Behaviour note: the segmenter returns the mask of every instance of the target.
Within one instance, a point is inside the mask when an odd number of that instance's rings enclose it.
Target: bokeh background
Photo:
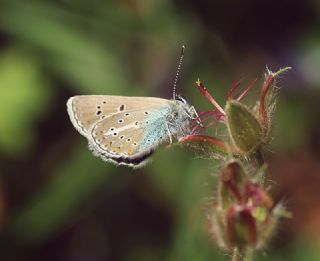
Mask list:
[[[318,0],[243,1],[132,0],[86,1],[82,0],[34,1],[0,0],[0,260],[94,260],[228,260],[228,256],[216,248],[206,233],[205,211],[214,195],[215,172],[220,162],[198,156],[189,149],[179,146],[159,149],[152,162],[144,168],[134,171],[126,167],[117,167],[103,162],[89,152],[85,139],[75,131],[68,118],[65,103],[69,96],[83,94],[101,94],[151,96],[170,98],[181,45],[185,44],[187,48],[178,89],[198,110],[211,109],[211,105],[204,99],[195,87],[194,82],[200,77],[220,103],[224,104],[226,92],[236,80],[244,76],[244,84],[259,76],[257,85],[246,98],[246,103],[257,97],[266,64],[272,71],[290,65],[294,69],[284,76],[275,119],[274,140],[267,153],[269,166],[268,181],[272,186],[271,193],[277,200],[284,200],[294,217],[290,220],[283,220],[273,241],[258,256],[257,260],[320,260],[320,161],[320,120],[320,5]]]

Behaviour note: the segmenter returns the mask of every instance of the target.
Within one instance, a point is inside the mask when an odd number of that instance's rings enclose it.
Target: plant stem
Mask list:
[[[229,261],[240,261],[241,259],[241,254],[238,248],[236,246],[236,249],[235,247],[231,256],[231,260]]]
[[[231,260],[229,261],[253,261],[253,249],[249,247],[246,250],[242,251],[240,251],[236,246],[236,249],[235,247],[231,256]]]
[[[249,247],[248,247],[245,252],[243,256],[243,261],[253,261],[253,249]]]
[[[254,156],[258,169],[260,169],[265,163],[265,161],[263,153],[261,149],[258,149]]]

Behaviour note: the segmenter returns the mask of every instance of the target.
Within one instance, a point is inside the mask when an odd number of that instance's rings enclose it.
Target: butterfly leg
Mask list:
[[[197,112],[195,108],[193,107],[195,106],[190,106],[190,107],[187,112],[189,112],[187,114],[190,119],[195,119],[199,117]],[[197,115],[195,116],[197,117],[192,117],[191,114]]]
[[[198,124],[200,124],[201,126],[201,121],[199,116],[195,108],[193,107],[195,106],[191,106],[188,110],[187,113],[188,117],[193,120],[196,120]],[[191,115],[195,115],[195,117],[193,116]]]
[[[172,139],[172,135],[169,128],[169,123],[166,123],[166,127],[170,141],[170,145],[171,144],[173,143]]]

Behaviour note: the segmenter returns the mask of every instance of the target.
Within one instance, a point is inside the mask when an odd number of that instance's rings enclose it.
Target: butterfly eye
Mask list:
[[[185,100],[183,97],[179,95],[179,96],[176,97],[176,101],[177,100],[185,104],[187,104],[186,98]]]

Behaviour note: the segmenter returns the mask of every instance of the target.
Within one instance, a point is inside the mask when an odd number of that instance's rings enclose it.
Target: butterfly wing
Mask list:
[[[91,140],[89,140],[91,149],[105,160],[115,161],[117,163],[126,165],[126,162],[130,163],[130,158],[133,159],[141,158],[143,160],[140,156],[142,154],[152,154],[151,150],[142,150],[141,143],[145,134],[145,129],[142,122],[144,118],[143,111],[139,110],[135,111],[130,111],[134,116],[134,118],[128,118],[131,116],[123,116],[127,113],[119,113],[112,115],[97,123],[93,128],[91,134]]]
[[[165,125],[166,116],[170,110],[170,101],[166,99],[147,97],[99,96],[93,96],[77,96],[70,98],[67,104],[69,114],[72,122],[76,129],[83,135],[88,138],[90,147],[94,152],[105,160],[120,164],[132,166],[137,166],[145,161],[153,152],[154,148],[164,141],[168,136],[164,127]]]
[[[91,130],[94,125],[99,121],[114,114],[125,111],[135,110],[140,109],[153,107],[159,105],[163,105],[167,104],[168,100],[159,98],[147,97],[128,97],[120,96],[98,95],[83,95],[81,96],[75,96],[70,98],[67,103],[67,110],[71,120],[74,126],[82,135],[86,136],[91,134]]]

